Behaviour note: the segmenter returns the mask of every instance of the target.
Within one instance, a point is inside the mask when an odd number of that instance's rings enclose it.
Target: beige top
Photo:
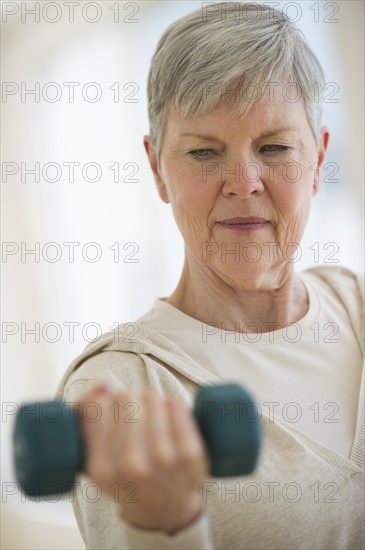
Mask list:
[[[346,268],[335,266],[319,266],[300,274],[307,287],[310,299],[309,312],[298,324],[303,328],[307,321],[313,322],[313,311],[317,307],[316,321],[321,327],[328,318],[340,327],[341,340],[335,348],[322,339],[312,344],[303,336],[293,346],[276,331],[261,335],[265,340],[272,337],[273,341],[251,343],[247,346],[235,341],[222,341],[223,331],[218,332],[219,341],[208,348],[202,338],[194,340],[193,333],[201,324],[160,299],[149,312],[136,322],[121,324],[118,332],[105,333],[98,341],[90,343],[72,363],[61,380],[55,397],[74,402],[101,380],[107,380],[114,391],[131,388],[137,391],[152,386],[160,395],[177,395],[192,408],[195,391],[200,386],[234,379],[239,380],[258,396],[257,401],[267,400],[267,393],[260,394],[260,384],[271,371],[265,371],[265,378],[242,372],[242,365],[258,356],[262,365],[266,354],[282,369],[274,375],[281,377],[290,368],[299,375],[303,370],[303,356],[315,369],[310,374],[313,388],[317,369],[319,384],[328,383],[335,390],[339,385],[350,398],[343,401],[343,422],[336,432],[341,441],[337,444],[335,437],[327,435],[327,427],[314,433],[309,424],[297,425],[281,414],[272,415],[270,410],[262,409],[263,445],[258,467],[251,475],[243,477],[217,478],[207,477],[200,489],[205,513],[192,524],[174,535],[139,529],[119,518],[116,504],[106,496],[96,497],[87,490],[88,477],[78,475],[73,505],[79,527],[87,549],[206,549],[210,548],[221,549],[362,549],[364,545],[364,363],[363,286],[360,278]],[[242,353],[242,362],[230,361],[229,376],[224,376],[222,357],[210,349],[215,347],[230,358]],[[348,370],[350,383],[344,386],[343,369]],[[271,382],[274,402],[278,391]],[[348,364],[343,364],[343,346]]]

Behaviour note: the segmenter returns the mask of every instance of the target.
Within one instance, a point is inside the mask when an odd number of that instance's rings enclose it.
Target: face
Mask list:
[[[160,196],[166,202],[171,202],[174,217],[184,239],[187,257],[192,267],[201,271],[211,270],[224,281],[239,288],[269,288],[293,270],[293,265],[309,214],[311,199],[318,191],[320,170],[323,165],[329,137],[328,128],[322,127],[317,148],[305,113],[303,101],[289,102],[283,91],[284,82],[276,88],[274,97],[266,95],[242,118],[233,117],[234,98],[202,117],[181,118],[175,105],[170,107],[159,166],[148,135],[144,141]]]

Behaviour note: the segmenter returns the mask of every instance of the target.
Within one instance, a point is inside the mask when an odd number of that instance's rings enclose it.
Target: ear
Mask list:
[[[159,162],[157,156],[156,152],[149,135],[144,135],[143,142],[149,161],[155,180],[158,192],[162,200],[166,203],[170,202],[168,191],[166,186],[161,175],[161,167]]]
[[[323,126],[320,131],[319,143],[318,156],[317,167],[315,171],[313,186],[313,190],[312,195],[315,196],[319,190],[320,184],[320,176],[324,163],[329,141],[330,134],[328,126]]]

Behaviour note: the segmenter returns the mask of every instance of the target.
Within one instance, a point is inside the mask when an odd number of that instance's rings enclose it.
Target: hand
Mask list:
[[[169,397],[163,398],[151,390],[146,390],[140,393],[130,391],[113,393],[101,387],[97,387],[82,398],[76,409],[81,419],[81,431],[85,449],[85,474],[93,480],[120,505],[121,516],[129,522],[141,528],[164,531],[172,534],[192,523],[202,513],[202,503],[199,491],[200,485],[210,470],[208,450],[196,424],[187,406],[179,398]],[[95,410],[99,410],[98,421],[88,421],[88,416],[95,420]],[[92,407],[84,407],[91,402],[96,404]]]

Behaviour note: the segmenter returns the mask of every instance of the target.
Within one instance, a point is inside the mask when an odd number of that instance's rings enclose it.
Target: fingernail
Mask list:
[[[110,389],[108,385],[103,383],[104,384],[98,385],[98,386],[95,390],[95,392],[99,394],[100,393],[106,393],[110,392]]]

